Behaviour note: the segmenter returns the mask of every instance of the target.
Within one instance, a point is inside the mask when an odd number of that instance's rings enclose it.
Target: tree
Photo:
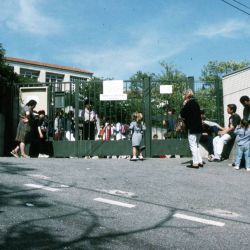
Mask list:
[[[221,81],[223,76],[232,72],[243,68],[250,65],[250,62],[246,61],[237,62],[235,61],[224,61],[220,62],[216,61],[209,61],[207,65],[203,66],[201,73],[200,81],[201,80],[204,82],[210,82]]]
[[[14,72],[13,68],[6,64],[4,57],[5,57],[5,51],[1,43],[0,44],[0,83],[6,82],[5,83],[9,82],[14,83],[12,82],[17,82],[19,78],[17,74],[15,73]]]
[[[160,63],[164,70],[163,70],[161,75],[159,76],[159,80],[160,84],[168,84],[173,85],[173,93],[168,95],[167,98],[168,104],[168,108],[175,108],[179,113],[181,102],[182,104],[182,94],[184,90],[188,87],[189,83],[189,78],[182,72],[177,69],[176,66],[165,62]],[[166,95],[161,95],[161,99],[166,99]]]
[[[200,80],[204,83],[203,88],[197,91],[197,95],[201,101],[200,102],[202,108],[206,110],[207,117],[211,119],[217,119],[222,124],[223,110],[223,106],[222,99],[223,101],[222,90],[222,78],[223,76],[232,72],[243,68],[250,65],[250,62],[244,61],[239,62],[233,61],[221,61],[223,62],[215,61],[209,61],[208,64],[203,67],[201,74]],[[215,98],[206,98],[210,96]]]

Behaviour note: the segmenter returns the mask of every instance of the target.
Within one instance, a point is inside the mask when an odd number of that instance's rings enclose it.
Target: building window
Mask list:
[[[87,78],[72,76],[70,76],[70,81],[72,84],[72,91],[75,91],[75,83],[82,83],[87,80]]]
[[[40,71],[30,70],[31,69],[20,68],[20,75],[24,77],[32,79],[36,81],[37,81],[40,73]]]
[[[46,83],[54,83],[55,85],[55,89],[56,93],[58,91],[62,91],[62,84],[64,76],[64,75],[50,73],[46,73]]]

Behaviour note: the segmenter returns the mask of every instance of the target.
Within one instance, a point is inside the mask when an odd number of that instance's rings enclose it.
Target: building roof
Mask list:
[[[247,66],[243,68],[237,70],[224,75],[223,76],[222,78],[224,78],[237,73],[248,70],[250,69],[250,66]]]
[[[62,70],[72,71],[75,72],[89,74],[93,75],[93,72],[92,72],[85,70],[73,67],[65,66],[54,64],[45,63],[31,60],[17,58],[11,57],[5,57],[5,60],[8,62],[22,63],[27,64],[39,66],[52,68]]]

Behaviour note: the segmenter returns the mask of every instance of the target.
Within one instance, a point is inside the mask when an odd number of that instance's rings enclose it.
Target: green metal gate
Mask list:
[[[127,100],[117,101],[101,101],[100,96],[103,92],[103,81],[93,79],[88,81],[84,81],[48,83],[38,83],[21,85],[16,85],[17,90],[21,87],[30,87],[39,86],[48,87],[48,118],[50,126],[48,139],[53,146],[53,157],[71,157],[96,156],[103,157],[108,156],[131,155],[132,151],[130,136],[130,132],[126,131],[123,140],[116,140],[114,136],[108,140],[100,140],[97,135],[100,131],[96,131],[96,135],[95,140],[83,140],[83,122],[80,115],[86,100],[91,101],[99,119],[99,124],[108,123],[112,126],[118,122],[124,125],[130,125],[132,113],[136,111],[144,113],[144,120],[147,128],[144,135],[144,141],[146,148],[144,153],[146,157],[158,156],[164,154],[189,156],[190,153],[186,136],[169,138],[165,136],[166,130],[162,122],[166,117],[166,112],[170,107],[176,109],[177,117],[181,107],[183,90],[187,88],[193,89],[200,104],[206,111],[208,117],[213,120],[220,121],[220,107],[222,106],[219,102],[217,83],[208,83],[194,82],[193,79],[186,78],[181,81],[160,81],[149,78],[145,78],[137,81],[123,81],[123,93],[127,95]],[[59,110],[65,120],[67,114],[74,112],[74,124],[75,122],[74,142],[65,137],[65,128],[62,132],[64,134],[60,140],[55,140],[54,131],[53,132],[55,117]],[[173,90],[171,94],[164,94],[160,93],[160,86],[165,86],[171,84]],[[156,132],[159,135],[157,139],[152,139]],[[16,99],[20,95],[16,91]],[[17,116],[18,110],[13,113]]]

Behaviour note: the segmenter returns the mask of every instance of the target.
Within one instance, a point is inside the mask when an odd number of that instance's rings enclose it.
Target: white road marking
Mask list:
[[[31,203],[26,203],[25,205],[29,207],[33,207],[35,205]]]
[[[204,211],[204,213],[208,213],[213,215],[226,217],[233,218],[240,217],[241,215],[234,212],[233,212],[226,210],[218,209],[214,209],[212,210],[208,210]]]
[[[69,188],[69,186],[67,185],[61,184],[60,187],[65,188]]]
[[[210,220],[204,219],[197,217],[190,216],[183,214],[177,213],[172,216],[178,218],[192,221],[201,223],[211,225],[222,227],[226,224],[221,222]]]
[[[55,192],[60,190],[60,189],[48,187],[48,186],[41,185],[35,184],[24,184],[25,186],[38,189],[42,189],[48,191]]]
[[[132,208],[136,206],[137,205],[127,204],[129,203],[124,203],[112,200],[101,198],[96,198],[93,200],[97,201],[113,205],[121,206],[123,207]]]
[[[119,190],[107,190],[103,189],[101,190],[101,189],[97,191],[99,191],[114,195],[118,196],[131,197],[131,198],[136,197],[136,194],[131,192]]]
[[[51,178],[49,177],[44,175],[38,174],[29,174],[29,176],[41,179],[45,179],[46,180]]]

